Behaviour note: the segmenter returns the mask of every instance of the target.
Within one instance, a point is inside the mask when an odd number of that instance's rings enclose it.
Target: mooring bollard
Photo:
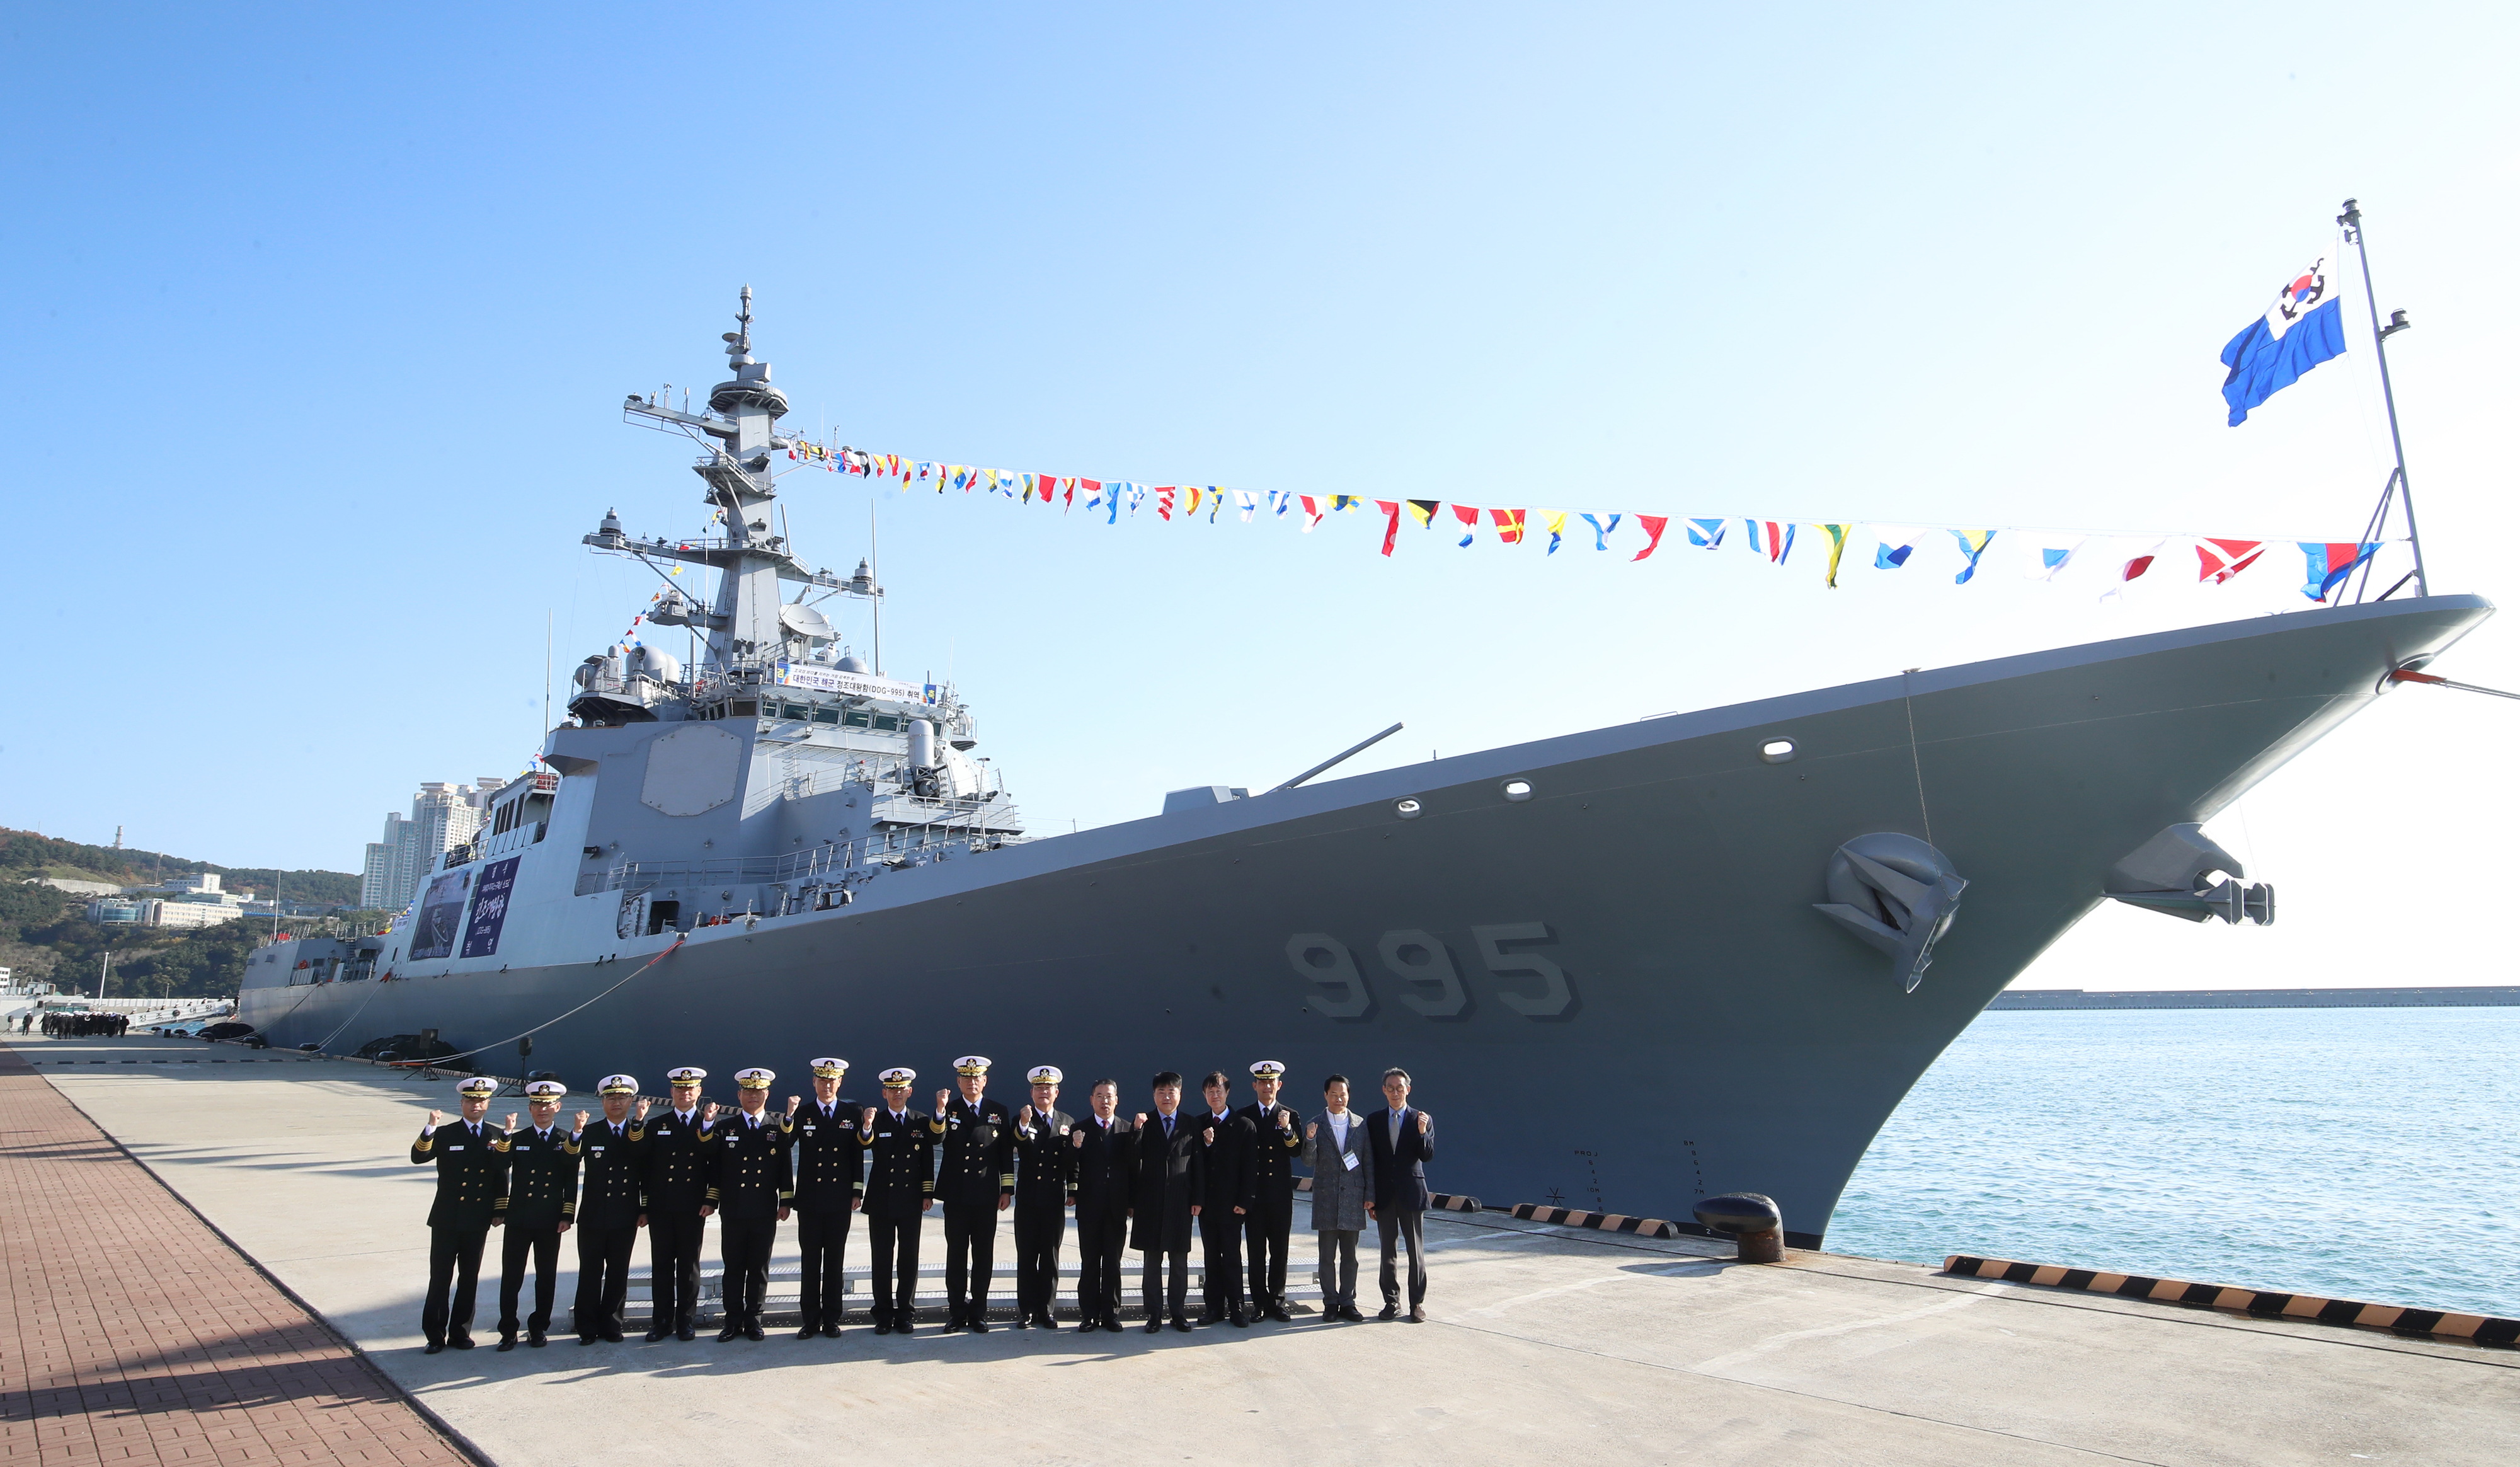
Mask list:
[[[1762,1194],[1736,1193],[1713,1197],[1697,1203],[1693,1213],[1702,1225],[1734,1238],[1738,1261],[1746,1262],[1780,1262],[1783,1259],[1781,1213],[1774,1200]]]

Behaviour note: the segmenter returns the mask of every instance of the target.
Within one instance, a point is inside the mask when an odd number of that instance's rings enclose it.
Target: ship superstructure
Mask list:
[[[1033,841],[976,743],[976,719],[953,687],[900,680],[842,647],[822,606],[846,597],[881,612],[874,546],[853,575],[808,568],[786,538],[773,474],[786,399],[752,350],[749,291],[703,413],[633,393],[626,419],[696,439],[709,529],[685,538],[633,533],[609,511],[586,544],[658,570],[652,623],[690,629],[693,665],[625,641],[587,658],[536,772],[502,788],[479,832],[427,874],[412,907],[379,937],[273,942],[250,956],[238,1015],[276,1044],[348,1051],[382,1035],[428,1034],[497,1075],[550,1070],[578,1085],[622,1069],[654,1083],[671,1064],[801,1070],[817,1053],[935,1073],[958,1052],[1123,1078],[1283,1060],[1306,1105],[1322,1076],[1404,1065],[1447,1128],[1441,1186],[1495,1202],[1558,1202],[1686,1219],[1694,1198],[1734,1189],[1776,1196],[1797,1245],[1815,1246],[1864,1148],[1926,1066],[2035,956],[2107,898],[2194,920],[2272,921],[2274,899],[2199,824],[2492,614],[2477,597],[2419,596],[2132,638],[1802,693],[1268,791],[1173,791],[1157,816]],[[1633,1124],[1579,1124],[1522,1097],[1576,1081],[1611,1083],[1640,1107]],[[716,573],[705,605],[670,570]]]

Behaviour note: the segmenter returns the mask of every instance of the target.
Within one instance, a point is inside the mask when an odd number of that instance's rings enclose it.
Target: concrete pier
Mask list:
[[[1430,1323],[1212,1326],[1192,1336],[996,1330],[985,1336],[875,1337],[854,1292],[845,1338],[799,1343],[774,1329],[769,1342],[579,1346],[563,1332],[549,1349],[422,1354],[418,1325],[430,1176],[405,1155],[428,1108],[455,1109],[452,1082],[232,1046],[133,1036],[117,1040],[10,1040],[17,1053],[150,1173],[331,1325],[466,1448],[505,1467],[558,1467],[771,1452],[926,1460],[1162,1463],[1252,1453],[1292,1460],[1866,1463],[2502,1463],[2520,1448],[2520,1353],[1942,1275],[1920,1266],[1799,1252],[1781,1265],[1736,1265],[1709,1241],[1607,1235],[1483,1215],[1429,1215]],[[164,1277],[164,1303],[189,1330],[246,1332],[190,1281]],[[474,1333],[495,1337],[495,1245]],[[1312,1250],[1299,1204],[1294,1271],[1308,1300]],[[1012,1305],[1012,1227],[1000,1237],[998,1303]],[[106,1165],[1,1149],[18,1169]],[[70,1461],[11,1436],[6,1463]],[[25,1187],[11,1188],[0,1229],[20,1233]],[[564,1242],[558,1330],[564,1330],[574,1253]],[[119,1236],[102,1262],[151,1268]],[[1466,1112],[1472,1098],[1426,1097],[1430,1111]],[[851,1236],[850,1271],[864,1271],[863,1231]],[[941,1260],[941,1230],[931,1221],[924,1258]],[[14,1421],[24,1387],[5,1381]]]

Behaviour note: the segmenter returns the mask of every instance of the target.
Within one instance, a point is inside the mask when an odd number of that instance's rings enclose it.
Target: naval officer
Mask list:
[[[987,1332],[986,1316],[999,1212],[1010,1207],[1013,1189],[1012,1118],[1003,1103],[983,1097],[991,1060],[968,1054],[955,1060],[957,1092],[938,1091],[934,1122],[942,1137],[936,1175],[936,1195],[942,1203],[946,1248],[945,1279],[949,1310],[946,1331]]]
[[[681,1341],[692,1341],[698,1293],[699,1261],[705,1228],[706,1142],[718,1106],[699,1102],[699,1088],[708,1072],[695,1066],[669,1070],[670,1110],[648,1125],[645,1137],[652,1308],[649,1342],[662,1340],[669,1332]]]
[[[500,1299],[500,1352],[518,1346],[519,1298],[529,1258],[534,1277],[535,1307],[522,1322],[529,1347],[544,1348],[555,1300],[560,1240],[572,1224],[577,1202],[579,1146],[555,1121],[566,1086],[556,1079],[537,1079],[524,1085],[531,1124],[519,1131],[511,1113],[506,1134],[491,1144],[505,1153],[509,1179],[508,1196],[499,1203],[505,1214]],[[576,1120],[581,1130],[588,1117],[581,1111]]]
[[[1251,1307],[1256,1314],[1281,1321],[1292,1321],[1283,1297],[1295,1188],[1293,1163],[1305,1142],[1290,1109],[1277,1104],[1286,1067],[1278,1061],[1264,1060],[1249,1066],[1256,1103],[1236,1113],[1252,1125],[1255,1136],[1252,1174],[1253,1205],[1244,1222]]]
[[[1069,1140],[1072,1154],[1071,1185],[1076,1206],[1080,1270],[1077,1298],[1081,1330],[1102,1329],[1117,1333],[1123,1287],[1122,1267],[1135,1183],[1136,1133],[1131,1122],[1116,1115],[1117,1081],[1105,1077],[1090,1088],[1090,1116],[1073,1125]]]
[[[740,1335],[756,1343],[766,1338],[760,1319],[766,1296],[767,1274],[778,1224],[789,1218],[792,1193],[788,1137],[792,1119],[766,1112],[767,1095],[776,1074],[757,1066],[737,1071],[738,1112],[716,1122],[707,1146],[714,1163],[700,1215],[720,1214],[725,1323],[718,1340],[725,1344]]]
[[[644,1122],[650,1103],[638,1097],[638,1080],[625,1074],[612,1074],[598,1081],[604,1116],[590,1126],[581,1122],[578,1132],[581,1187],[575,1221],[579,1276],[572,1320],[581,1345],[622,1341],[628,1271],[639,1228],[644,1222]]]
[[[874,1160],[862,1210],[869,1222],[872,1257],[871,1289],[877,1335],[914,1332],[921,1219],[934,1198],[933,1148],[943,1126],[907,1108],[916,1072],[906,1067],[881,1071],[882,1106],[866,1110],[861,1129]]]
[[[1068,1141],[1074,1118],[1055,1107],[1063,1072],[1046,1064],[1028,1072],[1032,1099],[1016,1113],[1012,1153],[1016,1175],[1013,1214],[1017,1258],[1018,1329],[1037,1323],[1054,1330],[1059,1254],[1066,1227],[1066,1209],[1075,1203],[1074,1149]]]
[[[440,1111],[431,1109],[427,1125],[410,1147],[413,1165],[436,1165],[435,1194],[428,1220],[431,1235],[428,1284],[422,1314],[427,1354],[451,1347],[464,1351],[474,1346],[469,1330],[475,1305],[479,1263],[489,1228],[499,1220],[506,1192],[506,1155],[491,1145],[497,1133],[482,1124],[489,1101],[499,1083],[489,1077],[475,1077],[458,1084],[460,1123],[449,1126]]]
[[[845,1250],[855,1211],[860,1207],[865,1189],[862,1161],[865,1151],[860,1105],[837,1094],[848,1067],[845,1060],[828,1056],[811,1062],[813,1099],[799,1107],[798,1097],[790,1097],[788,1139],[793,1161],[794,1207],[801,1257],[800,1295],[801,1324],[796,1339],[840,1338],[844,1298],[843,1273]]]

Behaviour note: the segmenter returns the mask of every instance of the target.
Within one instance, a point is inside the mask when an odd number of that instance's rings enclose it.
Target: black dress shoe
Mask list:
[[[1249,1321],[1241,1311],[1236,1310],[1229,1313],[1227,1321],[1236,1328],[1248,1328]]]
[[[1420,1323],[1426,1322],[1426,1316],[1422,1307],[1413,1306],[1406,1315],[1408,1322]]]
[[[986,1334],[990,1328],[983,1318],[975,1314],[967,1319],[967,1327],[969,1332],[977,1334]]]
[[[740,1326],[731,1321],[726,1324],[717,1337],[718,1343],[731,1343],[742,1332]]]
[[[1032,1327],[1033,1321],[1029,1316],[1020,1316],[1014,1321],[1013,1328],[1027,1330]]]
[[[842,1337],[842,1329],[840,1323],[832,1322],[825,1325],[822,1331],[826,1338],[837,1339]]]
[[[878,1336],[887,1335],[892,1332],[892,1324],[887,1320],[878,1318],[874,1325],[874,1331]]]
[[[952,1318],[944,1325],[941,1332],[949,1335],[955,1333],[962,1332],[965,1326],[959,1318]]]
[[[915,1321],[906,1318],[896,1322],[892,1327],[893,1333],[906,1336],[915,1334]]]
[[[696,1340],[696,1331],[693,1326],[686,1324],[678,1327],[675,1332],[674,1337],[677,1341],[688,1343]]]
[[[1274,1303],[1265,1309],[1266,1316],[1271,1319],[1282,1322],[1292,1322],[1292,1316],[1282,1303]]]
[[[1163,1322],[1160,1317],[1150,1316],[1145,1327],[1147,1333],[1152,1334],[1160,1333],[1163,1327]]]
[[[547,1335],[541,1331],[530,1331],[526,1339],[526,1344],[531,1348],[545,1348],[548,1343]]]
[[[649,1330],[643,1338],[649,1343],[660,1342],[667,1337],[668,1331],[661,1326]]]
[[[517,1348],[517,1338],[512,1335],[503,1335],[496,1349],[497,1352],[508,1352]]]
[[[603,1331],[600,1338],[608,1343],[624,1343],[624,1336],[623,1331],[616,1326]]]
[[[443,1341],[431,1341],[427,1343],[424,1353],[432,1355],[441,1352],[446,1347]]]
[[[1361,1311],[1352,1305],[1344,1307],[1341,1318],[1349,1322],[1368,1322]]]
[[[588,1347],[599,1343],[601,1336],[589,1335],[581,1335],[578,1339],[578,1344],[582,1347]]]
[[[474,1348],[476,1343],[469,1334],[450,1334],[447,1341],[448,1348],[458,1350],[470,1350]]]
[[[766,1340],[766,1333],[762,1326],[756,1321],[748,1321],[744,1326],[742,1332],[746,1341],[761,1342]]]
[[[1172,1327],[1177,1331],[1186,1333],[1192,1332],[1193,1326],[1187,1318],[1177,1316],[1172,1321]]]
[[[798,1330],[794,1338],[799,1341],[806,1341],[818,1338],[821,1333],[819,1328],[810,1324]]]
[[[1039,1317],[1038,1322],[1043,1329],[1056,1331],[1060,1326],[1052,1314],[1045,1313]]]
[[[1400,1311],[1397,1303],[1385,1305],[1375,1317],[1379,1320],[1388,1321],[1397,1318]]]

